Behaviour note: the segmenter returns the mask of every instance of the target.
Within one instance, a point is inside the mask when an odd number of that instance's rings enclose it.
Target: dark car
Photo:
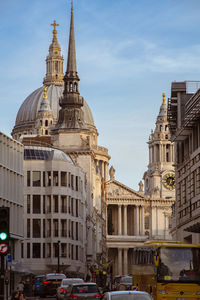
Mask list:
[[[47,296],[55,296],[58,286],[60,286],[62,279],[66,278],[65,274],[51,273],[52,274],[47,274],[44,278],[42,283],[40,287],[40,297],[45,298]]]
[[[68,289],[67,288],[67,293],[65,298],[66,300],[70,299],[85,300],[97,300],[102,298],[102,295],[99,290],[96,283],[92,283],[91,282],[87,283],[78,283],[70,285]]]

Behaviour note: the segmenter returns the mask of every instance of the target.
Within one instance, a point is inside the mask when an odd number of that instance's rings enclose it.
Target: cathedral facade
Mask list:
[[[168,129],[166,97],[163,93],[163,98],[159,113],[156,122],[155,130],[151,132],[148,143],[149,151],[149,162],[147,171],[144,174],[144,187],[141,180],[139,186],[139,191],[135,191],[119,182],[115,178],[115,171],[112,166],[110,170],[110,180],[106,182],[107,214],[107,237],[108,259],[112,262],[113,270],[113,275],[132,274],[132,260],[134,247],[142,245],[148,240],[171,240],[171,234],[170,234],[172,206],[175,201],[175,181],[173,161],[174,159],[174,153],[173,144],[170,140],[170,134]]]

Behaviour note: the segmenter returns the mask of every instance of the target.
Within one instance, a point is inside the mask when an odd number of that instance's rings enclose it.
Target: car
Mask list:
[[[66,276],[65,274],[55,273],[48,273],[50,274],[46,274],[40,287],[40,297],[45,298],[47,296],[55,296],[58,286],[60,286],[62,279],[66,278]]]
[[[117,286],[117,290],[131,290],[132,288],[132,286],[133,282],[132,284],[133,279],[131,275],[126,275],[128,276],[123,276],[120,278],[120,282],[119,283]]]
[[[61,284],[57,289],[57,291],[56,296],[57,300],[63,300],[66,293],[67,289],[69,286],[70,285],[76,283],[82,283],[85,281],[81,278],[66,278],[62,280]]]
[[[45,276],[46,275],[38,275],[34,277],[33,290],[34,296],[36,296],[40,294],[40,288]]]
[[[71,299],[84,300],[95,300],[102,299],[102,295],[100,292],[96,283],[88,282],[84,283],[78,283],[70,285],[67,289],[66,297],[63,299],[67,300]]]
[[[149,293],[141,291],[114,291],[110,292],[106,292],[102,298],[102,300],[153,300],[152,296]]]

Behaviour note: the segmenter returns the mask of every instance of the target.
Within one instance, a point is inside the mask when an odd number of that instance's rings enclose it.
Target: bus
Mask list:
[[[149,292],[155,300],[167,299],[172,300],[195,300],[200,299],[200,245],[190,244],[185,244],[184,242],[172,241],[150,241],[141,246],[135,247],[133,253],[133,263],[132,267],[133,283],[133,288],[143,291]]]

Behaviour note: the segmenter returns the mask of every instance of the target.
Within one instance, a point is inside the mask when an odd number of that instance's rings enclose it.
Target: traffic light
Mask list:
[[[10,213],[9,207],[0,207],[0,242],[3,242],[8,243],[9,237],[9,211]]]

